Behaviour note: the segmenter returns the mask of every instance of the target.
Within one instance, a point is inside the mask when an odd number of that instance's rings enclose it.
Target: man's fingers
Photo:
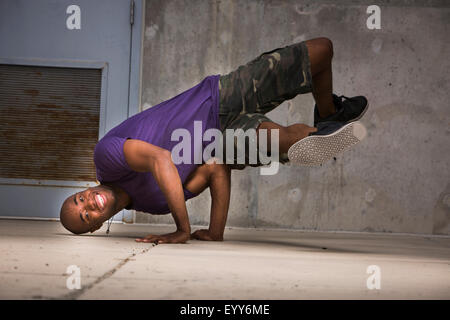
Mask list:
[[[162,238],[158,240],[158,244],[169,243],[184,243],[188,240],[182,240],[178,238]]]
[[[209,241],[212,240],[208,232],[208,230],[201,229],[196,231],[191,235],[191,239],[201,240],[205,240]]]
[[[199,230],[195,231],[195,232],[191,234],[191,239],[196,239],[198,240],[200,236],[200,234],[199,236],[200,230]]]
[[[172,243],[171,239],[167,238],[168,237],[160,236],[162,237],[158,237],[155,241],[157,244],[168,243]]]
[[[145,239],[141,242],[148,243],[154,243],[159,241],[156,239]]]
[[[142,242],[146,243],[151,242],[155,242],[158,238],[158,237],[151,235],[141,238],[135,239],[136,242]]]
[[[162,235],[147,235],[146,237],[135,239],[136,242],[153,243],[158,243],[156,244],[165,243],[184,243],[188,241],[190,235],[188,234],[175,232],[175,233],[168,234]]]
[[[195,238],[197,236],[198,230],[196,231],[191,234],[191,238]]]

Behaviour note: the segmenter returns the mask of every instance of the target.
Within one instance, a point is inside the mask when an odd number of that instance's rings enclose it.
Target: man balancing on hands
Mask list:
[[[60,216],[62,225],[74,234],[97,231],[102,224],[123,209],[133,209],[153,214],[172,214],[176,225],[176,232],[160,235],[149,235],[135,241],[163,243],[184,243],[190,239],[207,240],[223,240],[230,198],[230,178],[232,169],[241,169],[248,165],[259,166],[263,164],[260,160],[250,163],[248,139],[244,145],[245,163],[232,163],[225,161],[193,160],[209,146],[203,141],[199,143],[191,142],[181,155],[185,161],[174,161],[174,149],[180,142],[172,137],[180,128],[192,136],[203,135],[211,128],[223,133],[227,129],[255,130],[258,140],[263,131],[267,133],[267,144],[275,142],[279,149],[266,150],[276,153],[280,163],[289,163],[303,165],[317,165],[323,163],[364,138],[366,130],[358,120],[367,111],[368,101],[363,95],[350,98],[334,95],[332,88],[332,65],[333,49],[332,42],[326,38],[316,38],[266,52],[229,74],[208,76],[195,86],[171,99],[139,113],[123,122],[108,132],[95,146],[94,159],[99,185],[77,193],[67,198],[62,205]],[[272,121],[264,115],[285,101],[311,91],[316,103],[314,111],[314,128],[304,124],[295,124],[284,127]],[[186,202],[209,187],[212,200],[209,228],[191,232]],[[240,147],[232,141],[232,149]],[[228,146],[226,138],[224,144]]]

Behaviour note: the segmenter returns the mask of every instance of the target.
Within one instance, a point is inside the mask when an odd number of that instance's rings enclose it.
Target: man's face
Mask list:
[[[113,190],[109,187],[103,185],[99,185],[77,193],[67,198],[64,203],[61,210],[61,221],[65,228],[72,232],[77,234],[84,233],[89,231],[92,232],[100,228],[102,224],[116,213],[116,198]]]

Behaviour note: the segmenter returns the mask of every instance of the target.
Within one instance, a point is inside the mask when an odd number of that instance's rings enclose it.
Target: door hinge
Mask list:
[[[134,0],[131,0],[130,3],[130,24],[133,25],[134,23],[134,6],[135,8]]]

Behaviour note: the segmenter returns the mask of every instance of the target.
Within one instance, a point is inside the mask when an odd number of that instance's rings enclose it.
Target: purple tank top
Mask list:
[[[170,212],[164,195],[150,172],[139,173],[131,170],[126,162],[123,150],[123,144],[128,139],[135,139],[142,140],[170,151],[180,141],[171,141],[171,135],[174,130],[180,128],[187,129],[194,138],[194,121],[201,121],[202,127],[202,134],[209,128],[219,129],[218,111],[219,105],[219,90],[218,83],[220,75],[213,75],[205,78],[197,85],[172,98],[131,117],[109,131],[97,144],[94,151],[94,161],[96,168],[97,179],[101,183],[112,183],[120,187],[128,193],[133,203],[127,208],[154,214],[165,214]],[[183,185],[189,175],[199,164],[194,163],[195,153],[203,152],[204,147],[211,142],[201,143],[201,150],[195,150],[192,143],[190,164],[175,164]],[[196,195],[183,188],[186,201]]]

